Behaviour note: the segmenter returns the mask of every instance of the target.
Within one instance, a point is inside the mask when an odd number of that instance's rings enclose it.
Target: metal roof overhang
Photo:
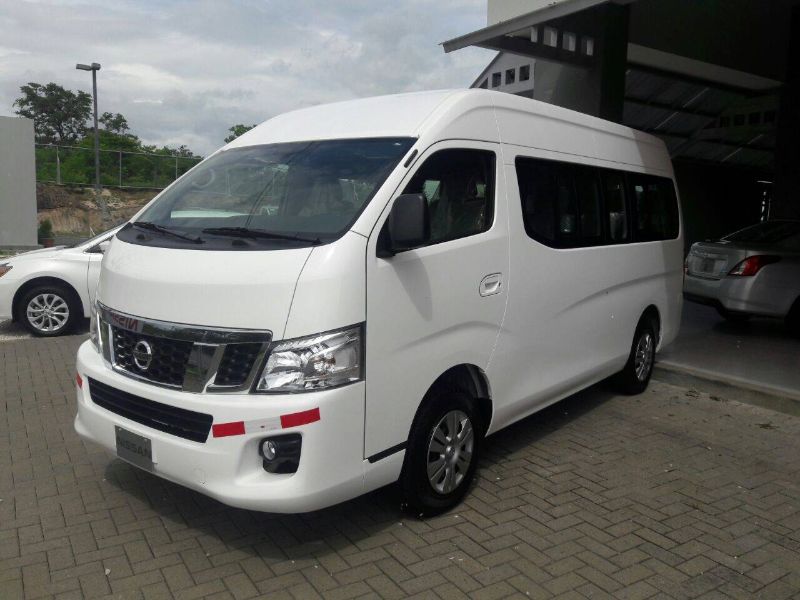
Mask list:
[[[497,39],[539,24],[564,17],[610,2],[617,4],[628,4],[636,0],[556,0],[551,4],[539,9],[461,36],[441,43],[446,53],[472,46],[485,46],[490,40]]]

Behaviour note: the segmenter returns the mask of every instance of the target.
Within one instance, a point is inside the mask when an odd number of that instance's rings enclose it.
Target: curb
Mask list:
[[[732,400],[765,408],[794,416],[800,416],[800,391],[791,390],[784,388],[760,385],[733,377],[726,377],[716,373],[669,363],[660,362],[654,367],[653,378],[666,383],[693,388],[699,391],[720,396]]]

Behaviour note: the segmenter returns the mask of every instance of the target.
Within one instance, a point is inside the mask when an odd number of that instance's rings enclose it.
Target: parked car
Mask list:
[[[76,432],[136,466],[237,507],[278,512],[302,512],[322,508],[399,480],[406,503],[424,514],[452,507],[467,491],[477,465],[484,437],[612,374],[626,393],[641,393],[648,385],[657,349],[676,338],[682,309],[683,247],[679,208],[670,159],[663,142],[652,136],[556,106],[494,91],[463,90],[396,95],[313,107],[275,117],[231,142],[172,184],[119,231],[103,262],[90,338],[78,351]]]
[[[746,228],[726,236],[717,241],[693,243],[685,263],[684,295],[687,300],[715,307],[721,316],[733,322],[743,322],[754,316],[769,317],[785,319],[790,329],[800,333],[800,220],[770,220]]]
[[[75,245],[35,250],[0,260],[0,320],[11,319],[20,323],[36,336],[52,337],[67,333],[82,319],[89,317],[92,297],[98,281],[103,253],[113,235],[118,231],[117,227]]]

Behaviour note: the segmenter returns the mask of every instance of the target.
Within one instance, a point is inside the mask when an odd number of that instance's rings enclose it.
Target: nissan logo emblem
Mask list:
[[[135,365],[142,371],[147,371],[152,361],[153,353],[151,345],[146,340],[139,340],[134,346],[132,354]]]

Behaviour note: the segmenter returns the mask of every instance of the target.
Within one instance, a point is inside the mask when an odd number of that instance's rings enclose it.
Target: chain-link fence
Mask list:
[[[110,150],[100,149],[100,181],[102,186],[125,188],[138,188],[163,189],[200,161],[202,157],[186,157],[173,155]],[[62,184],[93,185],[95,181],[94,149],[85,147],[42,144],[36,144],[36,177],[38,182]]]

